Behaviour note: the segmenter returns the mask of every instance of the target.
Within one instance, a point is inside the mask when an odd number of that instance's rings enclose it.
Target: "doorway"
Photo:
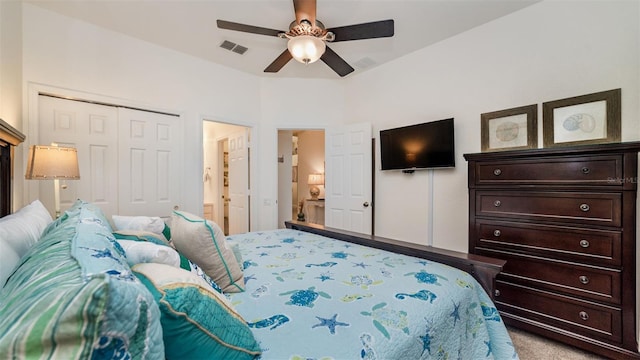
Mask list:
[[[283,228],[285,221],[290,220],[302,219],[324,225],[324,184],[309,184],[309,175],[324,177],[325,169],[325,131],[312,129],[293,129],[289,130],[279,129],[278,135],[278,227]],[[318,195],[313,200],[310,190],[313,186],[318,188]]]
[[[226,236],[250,231],[250,203],[249,146],[251,129],[248,127],[212,121],[203,120],[203,197],[204,217],[208,220],[216,222],[223,230]]]

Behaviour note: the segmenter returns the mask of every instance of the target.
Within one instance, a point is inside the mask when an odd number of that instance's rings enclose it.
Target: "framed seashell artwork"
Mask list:
[[[491,112],[481,114],[481,148],[482,152],[506,150],[515,150],[537,148],[538,137],[537,136],[537,104],[529,105]]]
[[[543,103],[543,137],[544,147],[551,147],[608,143],[620,142],[621,138],[621,88],[606,91],[557,100]]]

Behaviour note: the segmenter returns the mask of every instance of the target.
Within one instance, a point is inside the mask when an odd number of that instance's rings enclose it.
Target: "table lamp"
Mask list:
[[[310,193],[311,197],[313,200],[317,200],[320,193],[320,189],[316,186],[319,185],[324,185],[324,175],[322,174],[309,174],[308,179],[308,185],[311,185],[310,189]]]
[[[59,179],[75,180],[80,178],[78,161],[76,148],[66,147],[60,147],[56,145],[47,146],[41,145],[34,145],[30,147],[25,179],[48,180],[54,180],[54,191],[55,213],[57,219],[60,215],[60,188]]]

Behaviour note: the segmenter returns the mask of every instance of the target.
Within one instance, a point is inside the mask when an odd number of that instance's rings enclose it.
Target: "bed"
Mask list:
[[[137,264],[129,266],[128,250],[122,250],[113,237],[112,229],[97,206],[80,201],[58,220],[45,219],[48,225],[24,256],[0,293],[1,317],[14,316],[15,320],[0,325],[0,352],[45,358],[111,358],[156,359],[164,352],[166,358],[311,359],[492,359],[515,359],[517,355],[504,325],[491,299],[496,274],[501,270],[504,261],[289,221],[286,228],[225,237],[214,234],[209,223],[203,220],[183,221],[198,228],[224,248],[232,248],[240,276],[226,285],[224,294],[208,295],[199,278],[195,281],[166,264]],[[182,250],[177,239],[192,239],[179,233],[180,227],[172,225],[175,248],[189,257],[197,255]],[[74,307],[63,306],[51,292],[73,300]],[[2,169],[11,169],[12,156],[2,156]],[[53,324],[34,334],[34,322]],[[10,190],[3,189],[1,202],[10,204]],[[174,294],[183,303],[167,305],[168,296]],[[178,305],[184,306],[168,324],[166,316],[175,314]],[[61,311],[47,315],[53,303]],[[36,335],[42,339],[37,343],[26,341]],[[6,140],[0,142],[4,147],[16,146]],[[181,298],[187,290],[194,290],[187,299]],[[60,329],[68,332],[62,339],[58,339]],[[158,275],[166,277],[160,289]],[[0,131],[0,138],[13,132]],[[10,189],[10,180],[0,184]]]
[[[235,308],[248,323],[261,346],[264,359],[429,359],[433,358],[482,359],[488,358],[515,359],[517,354],[493,303],[479,282],[465,271],[433,261],[392,252],[370,246],[386,247],[388,243],[354,234],[302,223],[288,222],[289,229],[255,232],[227,237],[227,242],[240,247],[244,267],[246,291],[228,295]],[[366,242],[368,246],[338,239],[334,237]],[[459,261],[471,266],[473,261]],[[332,239],[317,233],[333,235]],[[422,256],[430,249],[424,248]]]

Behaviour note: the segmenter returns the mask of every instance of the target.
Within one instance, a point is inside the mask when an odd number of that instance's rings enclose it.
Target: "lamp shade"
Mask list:
[[[307,64],[317,61],[324,53],[326,49],[326,45],[324,41],[317,37],[309,35],[298,35],[300,36],[293,37],[289,39],[287,47],[293,58],[302,63]]]
[[[41,180],[50,179],[80,179],[77,152],[77,148],[50,146],[34,145],[30,147],[25,179],[37,179]]]
[[[324,183],[324,175],[320,174],[309,174],[308,179],[308,184],[311,185],[323,185]]]

